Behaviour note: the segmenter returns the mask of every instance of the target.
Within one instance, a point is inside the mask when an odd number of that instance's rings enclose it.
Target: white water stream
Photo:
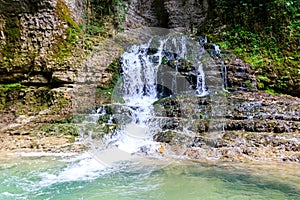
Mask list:
[[[146,154],[154,154],[162,144],[153,141],[153,135],[161,131],[161,127],[152,120],[155,116],[153,108],[153,103],[159,99],[159,95],[158,86],[166,89],[175,95],[204,96],[208,94],[205,82],[205,75],[202,66],[201,60],[205,54],[205,50],[196,42],[191,40],[187,36],[179,34],[174,36],[156,37],[151,38],[148,42],[141,44],[137,44],[128,46],[120,58],[121,68],[121,81],[116,87],[112,100],[117,99],[123,99],[122,104],[118,103],[115,104],[127,108],[130,112],[130,122],[123,123],[127,120],[119,119],[117,132],[112,136],[107,136],[104,140],[105,149],[100,151],[97,143],[90,142],[91,150],[92,154],[103,164],[110,165],[115,162],[131,159],[133,154],[146,150]],[[180,60],[188,60],[197,69],[192,72],[186,72],[185,77],[192,75],[196,76],[196,82],[194,86],[178,71],[177,64],[175,69],[165,66],[166,69],[160,68],[169,60],[176,63]],[[171,74],[171,79],[165,80],[168,74]],[[120,113],[128,118],[128,113]],[[184,88],[180,92],[178,88]],[[178,82],[178,77],[181,78]]]

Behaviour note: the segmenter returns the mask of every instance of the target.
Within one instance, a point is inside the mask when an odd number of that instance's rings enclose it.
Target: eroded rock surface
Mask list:
[[[184,99],[176,98],[170,98],[157,102],[158,110],[164,110],[161,116],[165,118],[163,122],[165,125],[162,132],[154,136],[155,140],[166,144],[165,148],[171,151],[174,146],[186,150],[181,154],[193,159],[214,159],[242,161],[259,160],[287,161],[300,162],[300,103],[299,98],[289,96],[285,95],[277,96],[261,92],[235,93],[226,97],[226,104],[218,105],[217,110],[224,110],[223,115],[213,115],[216,104],[213,99],[208,97],[195,99],[189,98]],[[190,101],[193,105],[189,105]],[[188,104],[185,108],[185,103]]]
[[[143,2],[139,0],[130,0],[128,3],[128,11],[126,17],[125,26],[129,28],[134,28],[142,26],[154,27],[175,28],[185,31],[186,30],[190,31],[194,29],[193,28],[201,26],[205,21],[207,17],[208,13],[208,9],[209,5],[207,0],[198,1],[194,0],[169,0],[163,1],[155,0],[145,1]]]

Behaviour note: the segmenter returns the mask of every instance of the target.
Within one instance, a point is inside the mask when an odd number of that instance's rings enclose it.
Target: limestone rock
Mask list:
[[[198,1],[194,0],[167,0],[163,1],[153,0],[141,2],[140,0],[130,0],[127,5],[128,9],[126,16],[125,26],[128,28],[134,28],[142,26],[147,26],[151,27],[155,26],[167,28],[178,28],[180,27],[184,30],[190,31],[194,28],[201,26],[204,22],[207,17],[209,4],[207,0]]]
[[[70,84],[75,82],[76,80],[76,73],[72,71],[55,71],[57,72],[53,72],[52,77],[52,83],[68,83]]]

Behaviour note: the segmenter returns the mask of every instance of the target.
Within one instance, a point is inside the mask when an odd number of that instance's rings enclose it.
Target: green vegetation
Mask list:
[[[112,35],[119,24],[123,22],[125,18],[126,6],[121,0],[88,0],[90,8],[86,10],[87,25],[78,24],[73,20],[71,11],[70,10],[63,0],[58,0],[54,12],[61,22],[65,22],[67,26],[66,28],[62,23],[60,29],[64,31],[63,35],[54,35],[55,42],[49,51],[47,60],[55,61],[55,65],[61,66],[66,64],[66,58],[74,57],[79,58],[83,57],[83,52],[90,52],[91,47],[103,40],[103,37],[108,37]],[[30,52],[30,51],[23,53],[19,51],[22,43],[21,38],[21,30],[19,17],[15,16],[16,17],[8,17],[5,21],[4,32],[6,40],[1,43],[0,52],[0,68],[7,68],[22,67],[26,65],[30,65],[38,54],[38,50]]]
[[[19,23],[19,19],[16,17],[11,17],[6,20],[5,29],[5,34],[7,38],[7,41],[10,43],[18,42],[20,39],[20,34]]]
[[[7,18],[5,25],[4,33],[6,38],[6,43],[2,49],[2,55],[6,61],[6,59],[12,59],[14,58],[14,54],[17,53],[18,49],[18,48],[20,45],[20,32],[19,21],[18,17],[9,17],[11,18]]]
[[[43,125],[40,129],[40,131],[42,131],[46,133],[48,135],[62,136],[64,135],[79,136],[80,133],[78,127],[76,127],[76,124],[68,123],[62,123],[57,124],[51,124]]]
[[[88,20],[88,24],[86,29],[86,33],[91,35],[110,36],[110,35],[113,30],[107,31],[110,29],[118,29],[120,24],[125,20],[126,7],[122,0],[90,0],[91,10],[91,12]]]
[[[13,90],[13,89],[21,87],[21,84],[19,83],[10,83],[12,84],[8,84],[0,85],[0,88],[5,92],[10,91],[8,90]]]
[[[67,23],[68,27],[63,37],[60,36],[55,38],[57,42],[56,44],[53,48],[54,53],[53,58],[58,58],[62,60],[67,57],[70,57],[72,54],[72,52],[80,42],[80,38],[84,37],[83,36],[83,32],[76,22],[72,19],[70,10],[65,3],[61,0],[58,0],[57,3],[55,11],[60,20]]]
[[[44,125],[39,128],[39,131],[44,133],[47,136],[66,137],[67,135],[69,139],[67,140],[71,143],[74,143],[76,140],[76,136],[77,138],[80,134],[80,130],[78,126],[75,125],[77,124],[67,123],[56,123],[52,124],[48,124]]]
[[[244,82],[247,87],[251,89],[252,89],[253,86],[252,85],[250,80],[247,80]]]
[[[13,83],[11,84],[0,84],[0,112],[8,108],[14,110],[15,114],[20,115],[28,114],[29,115],[35,115],[42,111],[46,109],[50,109],[48,114],[54,114],[61,113],[62,110],[67,107],[70,102],[66,99],[63,93],[61,92],[52,91],[50,87],[40,87],[26,86],[19,83]]]
[[[103,84],[100,84],[96,87],[104,91],[108,91],[113,92],[111,91],[115,88],[114,87],[120,79],[120,75],[118,71],[118,59],[117,59],[111,63],[106,69],[105,71],[111,74],[112,76],[112,78],[107,81],[107,82]]]
[[[118,59],[117,59],[114,61],[107,67],[106,72],[111,74],[112,76],[107,82],[100,84],[97,87],[97,98],[98,98],[105,101],[106,103],[110,103],[114,88],[120,80],[120,75],[118,72]],[[122,101],[122,99],[121,99],[115,99],[113,100]]]
[[[0,68],[8,69],[9,70],[14,67],[17,66],[22,66],[31,63],[35,56],[36,56],[36,52],[32,51],[28,51],[27,53],[24,53],[20,51],[21,44],[21,33],[20,22],[19,17],[13,16],[15,17],[10,17],[6,18],[5,23],[4,29],[5,41],[2,41],[0,47]]]
[[[65,1],[59,0],[57,2],[57,3],[55,11],[57,15],[60,19],[60,20],[65,22],[67,23],[69,27],[74,28],[76,31],[81,32],[81,30],[79,26],[74,21],[71,16],[71,14],[70,10],[64,2]]]
[[[55,10],[57,15],[61,21],[67,22],[68,28],[63,36],[64,37],[56,37],[57,45],[55,45],[53,49],[54,53],[53,58],[58,59],[63,63],[65,59],[73,55],[76,49],[83,49],[90,50],[90,48],[98,43],[105,38],[111,36],[120,23],[124,22],[126,9],[125,4],[122,3],[121,0],[89,0],[90,9],[86,13],[87,22],[86,26],[82,25],[78,25],[71,17],[71,12],[65,3],[61,0],[59,0]],[[118,12],[114,11],[118,10]]]
[[[0,84],[0,111],[8,107],[12,104],[12,100],[11,102],[12,97],[17,95],[17,93],[22,87],[20,83],[14,83],[10,84]]]
[[[113,134],[116,129],[117,129],[117,125],[115,124],[102,124],[98,125],[94,124],[90,123],[92,124],[86,124],[83,130],[82,129],[82,134],[85,136],[91,137],[91,139],[97,139],[95,140],[102,139],[105,135],[109,134]]]
[[[265,90],[273,90],[278,92],[289,93],[299,95],[294,93],[293,88],[300,84],[300,75],[299,70],[300,56],[299,52],[300,46],[300,1],[296,0],[268,0],[264,1],[254,0],[245,0],[241,1],[233,0],[224,0],[220,1],[213,1],[216,8],[216,14],[222,22],[222,29],[218,33],[209,26],[205,31],[199,30],[199,34],[208,34],[213,41],[219,44],[221,48],[228,50],[235,54],[253,66],[258,79],[260,89]]]
[[[161,142],[170,143],[174,138],[175,137],[173,132],[171,131],[173,130],[165,130],[167,131],[163,131],[158,133],[154,135],[154,139],[159,142]]]

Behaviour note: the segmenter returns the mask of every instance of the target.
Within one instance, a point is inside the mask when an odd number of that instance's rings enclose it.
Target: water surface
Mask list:
[[[251,200],[256,199],[277,200],[295,200],[300,198],[300,183],[299,164],[283,164],[276,165],[268,163],[243,164],[223,163],[199,163],[184,161],[177,161],[167,165],[165,162],[152,162],[146,163],[139,161],[126,161],[114,166],[108,167],[103,166],[88,154],[84,154],[79,156],[66,157],[54,156],[37,156],[6,158],[1,158],[0,171],[0,199],[7,200],[14,199],[28,199],[32,200],[47,199],[77,199],[94,200],[103,199],[107,200],[160,199],[169,200],[180,199],[185,200],[206,199],[226,199]]]

